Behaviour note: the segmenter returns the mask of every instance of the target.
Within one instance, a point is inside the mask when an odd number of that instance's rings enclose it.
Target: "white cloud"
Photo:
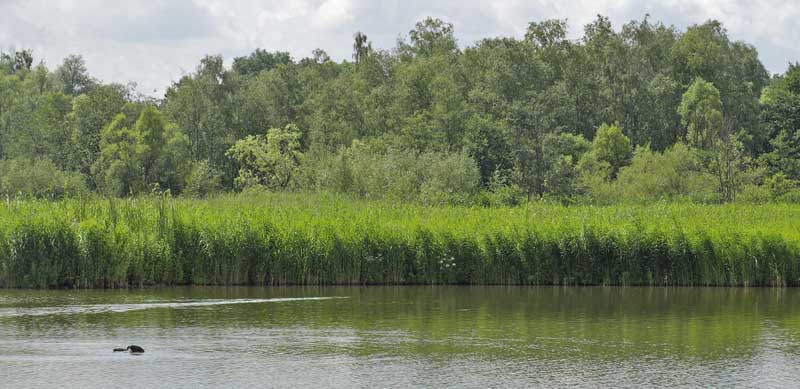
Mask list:
[[[315,11],[312,17],[312,25],[317,28],[325,30],[339,27],[353,19],[353,5],[351,0],[325,0]]]
[[[51,67],[56,67],[67,54],[76,53],[84,55],[91,74],[107,82],[138,81],[143,92],[162,94],[167,85],[195,67],[205,54],[223,54],[229,61],[233,56],[244,55],[257,48],[288,51],[296,58],[307,56],[315,48],[323,48],[336,60],[350,58],[353,32],[364,31],[378,48],[392,48],[398,36],[404,36],[416,22],[429,15],[446,19],[454,24],[459,42],[463,46],[489,36],[521,36],[530,21],[552,18],[567,18],[571,27],[570,37],[581,37],[583,26],[601,14],[609,16],[616,27],[649,13],[652,20],[660,20],[681,28],[713,18],[721,20],[733,39],[744,40],[757,47],[766,66],[771,72],[783,72],[787,62],[800,60],[800,48],[795,44],[800,38],[800,3],[793,0],[764,0],[757,2],[745,0],[532,0],[191,0],[146,0],[115,2],[99,0],[0,0],[0,51],[12,48],[30,48]]]

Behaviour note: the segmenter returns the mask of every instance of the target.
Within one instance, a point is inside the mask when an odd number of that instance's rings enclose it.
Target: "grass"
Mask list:
[[[6,200],[0,208],[0,287],[48,287],[105,288],[154,285],[413,284],[692,285],[741,286],[800,286],[800,205],[704,205],[666,204],[598,207],[537,204],[511,208],[427,207],[417,205],[356,201],[331,195],[261,193],[225,196],[208,200],[174,199],[159,197],[127,199],[71,199],[58,202]]]

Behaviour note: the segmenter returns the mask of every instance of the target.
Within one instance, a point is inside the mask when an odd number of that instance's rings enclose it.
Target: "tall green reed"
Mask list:
[[[721,205],[657,204],[649,206],[569,207],[533,203],[513,208],[430,207],[384,202],[357,201],[326,194],[261,194],[223,196],[206,200],[175,199],[162,195],[130,199],[83,198],[56,202],[7,200],[0,210],[0,287],[49,287],[110,288],[153,285],[414,284],[617,285],[683,285],[800,286],[799,207],[788,205]]]

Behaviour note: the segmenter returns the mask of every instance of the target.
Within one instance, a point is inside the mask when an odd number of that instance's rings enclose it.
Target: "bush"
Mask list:
[[[598,160],[607,163],[611,168],[611,178],[615,177],[620,168],[628,161],[631,151],[631,144],[629,138],[625,136],[618,125],[611,125],[603,124],[598,129],[592,144],[592,152]]]
[[[34,160],[19,158],[20,159],[5,160],[0,163],[0,194],[15,197],[19,196],[24,197],[57,199],[67,196],[81,195],[86,193],[87,189],[84,177],[80,173],[60,171],[51,161],[42,159]]]
[[[221,173],[212,167],[205,161],[199,161],[194,163],[190,172],[186,180],[186,185],[184,190],[184,194],[195,197],[202,198],[212,194],[218,193],[221,189]]]
[[[629,165],[621,169],[615,181],[610,181],[595,173],[603,169],[587,169],[581,179],[582,188],[596,203],[612,203],[620,201],[637,202],[665,199],[692,199],[705,202],[715,197],[717,187],[713,176],[706,172],[695,150],[683,144],[676,144],[662,153],[650,150],[647,146],[637,148]]]
[[[390,147],[378,141],[370,143],[356,141],[349,147],[343,148],[334,153],[317,151],[308,156],[302,170],[305,170],[303,184],[307,188],[331,192],[346,193],[363,199],[392,199],[402,201],[422,201],[426,203],[463,203],[477,193],[480,185],[480,172],[476,163],[466,152],[449,153],[439,152],[421,152]]]
[[[513,207],[523,204],[527,199],[525,193],[519,186],[512,184],[508,185],[501,185],[492,187],[490,191],[482,191],[475,197],[475,204],[485,207]]]
[[[248,136],[237,141],[225,154],[237,162],[240,167],[238,176],[235,180],[237,186],[241,189],[258,185],[267,187],[271,189],[287,189],[297,175],[300,163],[303,157],[300,147],[301,131],[294,125],[290,124],[284,129],[273,128],[268,130],[266,136]]]
[[[621,196],[625,199],[637,200],[652,199],[668,199],[681,196],[696,197],[704,197],[715,192],[716,188],[714,177],[705,171],[701,162],[694,150],[683,144],[679,143],[661,153],[652,151],[647,148],[638,148],[631,163],[620,171],[618,183],[621,189]]]
[[[759,204],[766,203],[771,201],[773,197],[770,193],[769,189],[765,186],[761,186],[750,184],[742,187],[737,195],[737,202]]]
[[[431,153],[425,154],[420,162],[423,177],[420,189],[420,197],[427,203],[450,203],[455,202],[464,203],[477,192],[480,182],[480,172],[474,160],[465,152],[442,154]]]
[[[764,185],[770,194],[773,199],[779,198],[787,194],[797,187],[796,182],[787,178],[784,173],[777,173],[765,179]]]

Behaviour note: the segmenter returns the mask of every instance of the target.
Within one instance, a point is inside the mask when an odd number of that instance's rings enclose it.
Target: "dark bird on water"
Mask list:
[[[144,353],[144,349],[142,347],[135,345],[131,345],[126,348],[116,348],[112,351],[116,352],[120,352],[129,351],[132,353]]]

